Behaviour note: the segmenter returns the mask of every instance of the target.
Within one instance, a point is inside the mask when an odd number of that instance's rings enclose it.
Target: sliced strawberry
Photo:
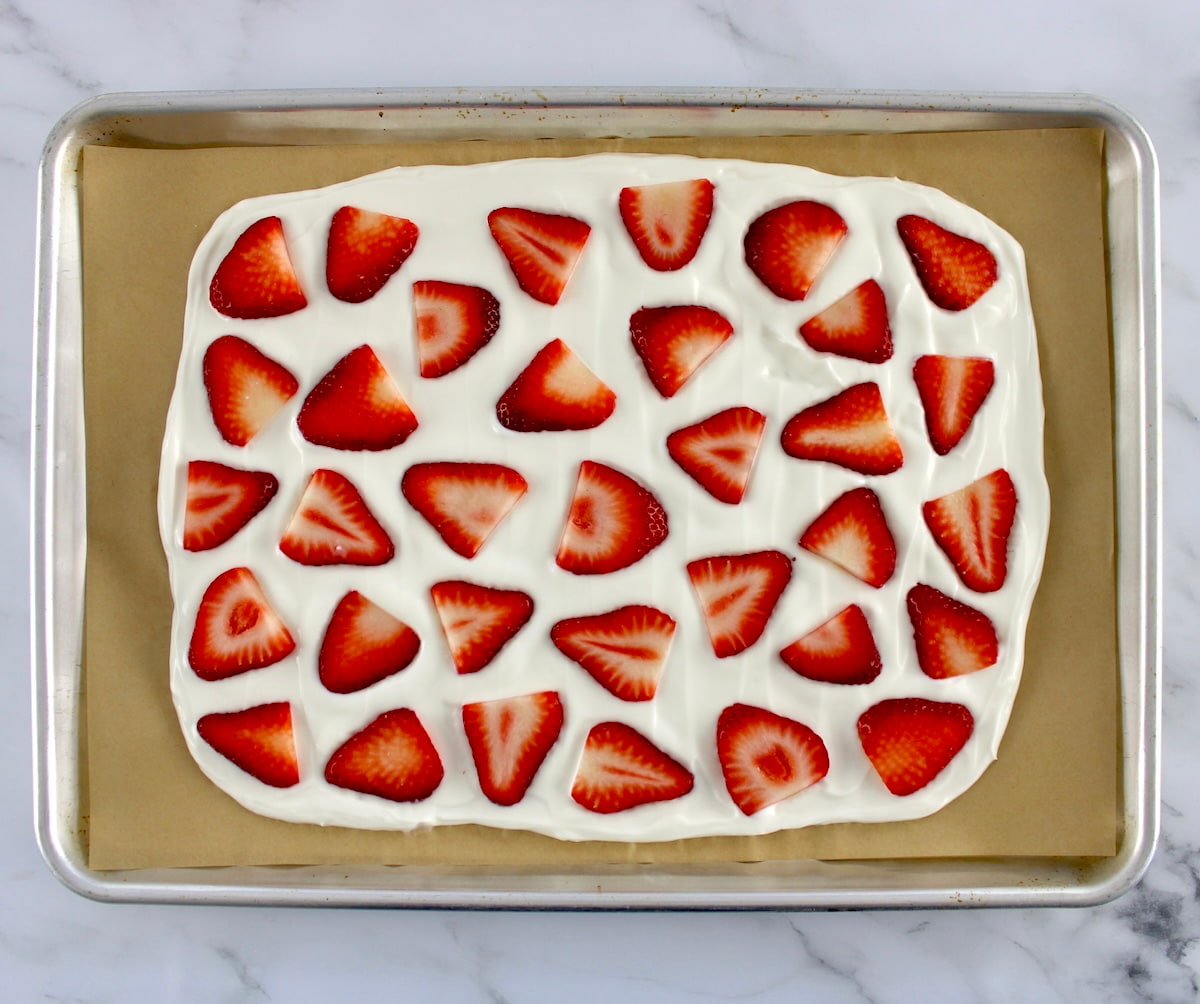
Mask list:
[[[875,280],[867,280],[821,312],[802,324],[798,333],[812,349],[870,363],[882,363],[892,357],[893,345],[884,292]]]
[[[795,201],[767,211],[751,223],[744,238],[744,255],[748,267],[771,292],[785,300],[803,300],[845,237],[848,229],[844,219],[830,206],[812,201]]]
[[[742,406],[726,409],[690,426],[677,430],[669,435],[666,442],[668,452],[672,459],[707,492],[719,501],[733,505],[739,504],[744,495],[765,427],[765,416],[752,408]]]
[[[852,604],[782,650],[780,655],[785,664],[801,676],[817,681],[843,685],[859,685],[870,683],[880,674],[882,667],[881,658],[865,614],[859,606]]]
[[[521,801],[546,757],[558,739],[564,720],[562,703],[557,692],[547,691],[527,695],[463,705],[462,720],[483,794],[494,803],[507,806]]]
[[[913,376],[923,407],[931,445],[939,455],[946,455],[961,441],[969,429],[975,415],[989,394],[994,383],[994,364],[987,358],[924,355],[917,359],[913,368]]]
[[[394,381],[370,346],[364,344],[351,351],[323,376],[304,401],[298,417],[298,426],[305,439],[317,445],[351,451],[381,451],[390,449],[404,442],[418,426],[417,419]]]
[[[672,271],[684,267],[695,257],[712,215],[714,199],[714,186],[707,178],[622,188],[618,201],[622,221],[641,257],[649,267],[658,271]]]
[[[727,790],[738,808],[748,816],[797,794],[822,780],[829,771],[828,751],[821,737],[808,726],[759,707],[738,703],[725,708],[717,719],[716,746]]]
[[[210,285],[209,295],[211,305],[224,316],[240,319],[256,319],[283,316],[305,308],[307,301],[294,270],[280,218],[273,216],[261,219],[250,225],[237,239],[216,270]]]
[[[807,408],[791,418],[784,427],[781,437],[784,452],[799,459],[830,462],[865,475],[885,475],[898,470],[903,464],[903,452],[884,405],[878,385],[872,382],[855,385],[824,401]]]
[[[270,502],[278,488],[277,478],[268,472],[243,470],[208,461],[192,461],[188,463],[187,496],[183,532],[183,547],[189,551],[201,551],[214,548],[228,541]]]
[[[417,225],[407,219],[350,206],[342,206],[333,214],[327,239],[326,278],[329,291],[338,299],[352,303],[362,302],[374,296],[410,256],[420,235]]]
[[[588,734],[571,791],[573,800],[589,811],[604,814],[619,812],[644,804],[676,799],[690,792],[694,785],[694,777],[689,770],[630,726],[612,721],[596,724]]]
[[[616,394],[598,378],[563,341],[555,339],[544,346],[502,395],[496,406],[497,419],[502,426],[516,432],[536,432],[592,429],[610,418],[616,406]]]
[[[892,794],[905,796],[923,788],[935,779],[964,746],[973,732],[974,720],[970,710],[958,703],[937,702],[919,698],[900,698],[881,701],[864,711],[858,720],[858,734],[863,749],[881,779]]]
[[[463,581],[452,580],[435,583],[429,590],[458,674],[471,674],[486,667],[531,618],[534,607],[533,599],[523,591],[481,586]]]
[[[540,302],[554,306],[559,301],[583,251],[591,229],[587,223],[570,216],[549,214],[521,208],[500,208],[489,213],[488,222],[493,237],[505,256],[520,288]]]
[[[332,693],[347,694],[362,690],[406,668],[415,658],[420,648],[420,639],[412,628],[358,592],[350,590],[337,604],[326,629],[318,655],[318,674],[323,685]]]
[[[1014,484],[1006,470],[998,469],[956,491],[925,503],[922,509],[925,521],[938,545],[945,553],[966,585],[977,592],[991,592],[1000,589],[1006,580],[1008,543],[1016,512],[1017,498]]]
[[[201,679],[208,681],[220,680],[277,663],[294,651],[295,642],[289,630],[270,605],[254,574],[248,568],[240,567],[221,572],[208,586],[201,599],[188,652],[189,665]]]
[[[272,787],[285,788],[296,785],[300,779],[290,703],[278,702],[251,707],[237,711],[212,713],[203,716],[195,723],[199,736],[215,750],[251,776]]]
[[[311,477],[279,544],[280,549],[286,556],[299,563],[312,566],[342,564],[374,566],[390,561],[395,552],[391,539],[373,515],[354,484],[338,472],[319,468]]]
[[[397,802],[416,802],[429,798],[444,778],[444,767],[435,746],[416,714],[410,708],[385,711],[360,731],[351,736],[332,754],[325,767],[325,779],[332,785]]]
[[[716,556],[694,560],[687,565],[687,570],[704,616],[714,653],[719,659],[733,656],[749,648],[760,639],[773,612],[792,575],[792,560],[782,552],[770,550],[745,554]]]
[[[414,322],[420,376],[427,378],[440,377],[461,367],[489,342],[500,327],[500,306],[496,297],[482,287],[437,280],[424,280],[413,283]]]
[[[581,463],[574,493],[560,540],[556,561],[559,567],[578,575],[607,574],[634,564],[663,542],[668,534],[667,513],[654,495],[631,477],[604,464],[588,460]]]
[[[551,628],[550,637],[556,647],[568,658],[577,663],[607,690],[622,700],[634,702],[651,700],[655,695],[670,649],[676,626],[675,620],[661,610],[643,605],[630,605],[596,615],[574,617],[559,621]]]
[[[914,215],[906,215],[897,220],[897,229],[928,297],[936,306],[949,311],[960,311],[972,306],[995,282],[998,275],[997,261],[991,251],[983,244],[945,229],[928,219]]]
[[[957,601],[928,585],[918,584],[908,592],[907,607],[913,628],[918,664],[927,676],[937,679],[969,674],[992,666],[997,662],[999,643],[995,628],[990,619],[979,610]]]
[[[893,575],[897,559],[896,547],[877,495],[869,488],[855,488],[841,495],[804,531],[799,540],[801,547],[826,559],[875,588],[883,586]]]
[[[659,307],[643,307],[631,316],[630,325],[632,343],[654,388],[665,398],[671,398],[687,381],[734,333],[733,325],[715,309],[694,305],[674,305]]]
[[[498,464],[467,462],[432,462],[412,465],[401,481],[401,490],[407,500],[430,524],[454,552],[469,559],[476,555],[487,539],[527,490],[527,482],[516,470]]]
[[[235,446],[245,446],[278,412],[297,392],[299,385],[294,376],[282,365],[262,353],[247,341],[231,334],[216,339],[207,349],[203,361],[203,377],[214,422],[223,439]]]

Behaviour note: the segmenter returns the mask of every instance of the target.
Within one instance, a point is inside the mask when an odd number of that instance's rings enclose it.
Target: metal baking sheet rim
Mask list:
[[[65,115],[47,139],[40,172],[32,431],[31,586],[36,835],[50,870],[72,891],[100,901],[500,909],[763,910],[1094,905],[1115,899],[1136,884],[1152,858],[1159,828],[1161,445],[1158,172],[1153,147],[1143,128],[1123,110],[1089,95],[729,90],[634,91],[561,88],[531,90],[396,90],[114,94],[91,99]],[[160,145],[366,143],[414,136],[567,135],[661,135],[715,127],[723,134],[950,131],[969,129],[1097,127],[1106,131],[1107,219],[1114,381],[1123,827],[1116,857],[1090,860],[1014,859],[732,863],[691,868],[627,865],[552,873],[490,868],[452,869],[410,866],[197,868],[96,872],[86,864],[86,807],[81,800],[83,574],[86,555],[79,216],[76,171],[80,149],[90,143]]]

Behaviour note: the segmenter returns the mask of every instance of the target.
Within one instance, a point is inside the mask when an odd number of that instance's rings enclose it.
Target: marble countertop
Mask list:
[[[851,0],[817,16],[807,6],[772,0],[612,0],[605,4],[443,2],[259,0],[66,2],[0,2],[0,192],[0,286],[7,309],[0,372],[0,518],[10,530],[0,536],[0,642],[15,658],[0,680],[0,797],[7,808],[0,829],[0,961],[6,1001],[293,1001],[364,996],[441,1000],[718,999],[857,1001],[1195,1001],[1200,988],[1200,810],[1192,780],[1200,770],[1197,730],[1185,724],[1200,711],[1200,691],[1184,656],[1200,649],[1200,548],[1192,498],[1200,489],[1200,386],[1200,249],[1200,77],[1195,56],[1200,7],[1192,0],[1133,5],[1105,0],[951,8],[931,0],[900,9]],[[1087,92],[1112,101],[1141,121],[1156,145],[1161,170],[1164,354],[1164,629],[1162,831],[1156,856],[1138,887],[1109,905],[1084,909],[713,914],[515,914],[112,905],[82,899],[60,885],[39,857],[32,826],[28,572],[30,387],[37,168],[43,141],[59,117],[87,96],[116,91],[290,88],[525,85],[859,88],[999,92]]]

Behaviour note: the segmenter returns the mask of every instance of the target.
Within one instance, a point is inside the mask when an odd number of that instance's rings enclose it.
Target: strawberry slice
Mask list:
[[[298,417],[298,426],[305,439],[316,445],[350,451],[381,451],[390,449],[404,442],[418,426],[417,419],[394,381],[370,346],[364,344],[349,352],[325,374],[305,399]]]
[[[240,319],[256,319],[283,316],[305,308],[307,301],[292,264],[280,217],[273,216],[261,219],[252,224],[240,235],[215,271],[209,290],[210,304],[223,316]]]
[[[998,640],[994,624],[981,611],[955,600],[931,586],[919,583],[908,592],[907,607],[913,628],[918,664],[927,676],[938,679],[970,674],[994,665],[998,658]]]
[[[350,591],[339,601],[326,628],[318,655],[318,674],[323,685],[332,693],[347,694],[362,690],[406,668],[415,658],[420,648],[420,639],[412,628],[358,592]]]
[[[285,788],[296,785],[300,780],[290,703],[276,702],[230,712],[211,713],[203,716],[196,723],[197,732],[206,743],[241,769],[270,787]]]
[[[744,238],[744,256],[748,267],[773,294],[787,300],[803,300],[847,234],[848,228],[843,218],[830,206],[813,201],[801,200],[779,206],[764,213],[751,223]]]
[[[725,708],[717,719],[716,746],[727,790],[738,808],[747,816],[791,797],[821,781],[829,771],[829,753],[821,737],[806,725],[759,707],[738,703]]]
[[[328,234],[326,264],[326,282],[332,295],[345,302],[360,303],[373,297],[410,256],[420,235],[417,225],[407,219],[350,206],[342,206],[333,214]]]
[[[815,351],[825,352],[870,363],[882,363],[892,357],[893,345],[884,292],[875,280],[867,280],[821,312],[802,324],[799,329],[800,337]]]
[[[200,678],[207,681],[220,680],[274,664],[288,656],[295,649],[295,642],[287,627],[272,608],[255,576],[248,568],[238,567],[226,571],[217,576],[206,589],[200,603],[188,651],[189,664]]]
[[[780,655],[785,664],[801,676],[816,681],[842,685],[859,685],[870,683],[880,674],[882,667],[881,658],[865,614],[859,606],[852,604],[782,650]]]
[[[342,474],[327,469],[317,469],[311,477],[278,546],[286,556],[299,563],[312,566],[343,564],[372,566],[384,564],[393,558],[395,551],[391,539],[370,511],[355,485]]]
[[[668,534],[667,513],[654,495],[631,477],[608,466],[594,461],[585,460],[580,465],[574,494],[568,512],[555,561],[562,568],[577,575],[607,574],[634,564],[663,542]]]
[[[435,583],[429,590],[454,663],[459,674],[475,673],[487,666],[531,618],[534,607],[533,599],[523,591],[481,586],[463,581],[453,580]]]
[[[496,405],[497,419],[503,427],[518,432],[536,432],[592,429],[610,418],[616,406],[616,394],[596,376],[563,341],[556,339],[543,346],[503,394]]]
[[[520,288],[537,301],[550,305],[556,304],[560,299],[581,255],[590,234],[591,227],[583,221],[570,216],[549,214],[526,209],[505,207],[492,211],[487,218],[491,234],[505,256]]]
[[[640,256],[649,267],[657,271],[675,271],[690,263],[696,255],[711,218],[714,200],[714,186],[707,178],[622,188],[618,201],[621,218]]]
[[[751,408],[742,406],[726,409],[690,426],[671,432],[666,442],[668,452],[672,459],[707,492],[719,501],[732,505],[740,503],[744,495],[765,427],[765,415]]]
[[[897,559],[895,542],[888,526],[877,495],[871,489],[859,487],[840,496],[804,530],[799,540],[800,546],[826,559],[875,588],[883,586],[893,575]]]
[[[791,456],[799,459],[830,462],[865,475],[887,475],[903,466],[903,452],[884,405],[878,385],[871,382],[855,385],[826,400],[803,410],[786,423],[781,436],[783,450]]]
[[[385,711],[360,731],[351,736],[332,754],[325,767],[325,779],[332,785],[397,802],[416,802],[429,798],[444,778],[444,767],[435,746],[416,714],[410,708]]]
[[[610,721],[597,724],[589,731],[571,790],[573,800],[587,810],[602,814],[611,814],[649,803],[673,800],[689,793],[694,785],[694,777],[688,769],[651,742],[637,730],[623,723]]]
[[[1014,484],[1006,470],[998,469],[957,491],[925,503],[922,509],[925,521],[938,545],[945,553],[966,585],[977,592],[992,592],[1001,588],[1006,580],[1008,543],[1016,512],[1017,498]]]
[[[949,311],[959,311],[969,308],[995,283],[998,275],[997,261],[991,251],[981,243],[943,228],[930,220],[916,215],[905,215],[897,221],[898,232],[912,261],[919,279],[929,298],[936,306]]]
[[[425,518],[454,552],[469,559],[476,555],[487,539],[527,490],[527,482],[516,470],[498,464],[467,462],[430,462],[416,464],[409,468],[401,482],[402,493],[413,508]]]
[[[715,556],[694,560],[687,565],[687,571],[705,619],[713,651],[717,658],[726,658],[746,650],[760,639],[773,612],[792,575],[792,560],[782,552],[769,550],[744,554]]]
[[[425,378],[437,378],[461,367],[489,342],[500,327],[500,302],[486,289],[476,286],[437,280],[424,280],[413,283],[414,324],[420,375]]]
[[[604,613],[561,620],[552,627],[550,637],[556,647],[568,658],[577,663],[614,696],[629,702],[649,701],[654,697],[669,653],[676,626],[675,620],[661,610],[643,605],[629,605]]]
[[[209,461],[191,461],[188,465],[186,506],[183,530],[183,547],[189,551],[201,551],[214,548],[228,541],[271,501],[278,489],[278,480],[270,472],[244,470]]]
[[[213,420],[223,439],[234,446],[244,446],[268,424],[278,412],[297,392],[299,385],[294,376],[282,365],[265,355],[244,339],[230,334],[216,339],[205,352],[202,369]]]
[[[994,365],[990,359],[973,357],[953,357],[925,354],[917,359],[913,368],[913,377],[922,403],[931,444],[938,455],[946,455],[960,442],[970,428],[975,415],[988,396],[994,384]]]
[[[463,705],[462,720],[475,764],[481,789],[486,797],[495,804],[507,806],[521,801],[546,757],[558,739],[564,718],[562,702],[556,692],[547,691],[521,696]]]
[[[671,398],[687,381],[734,333],[733,325],[716,310],[698,305],[675,305],[659,307],[642,307],[631,316],[630,329],[633,346],[642,361],[651,383],[664,398]]]
[[[958,703],[937,702],[919,698],[901,698],[882,701],[868,708],[858,719],[857,728],[862,748],[891,794],[905,796],[923,788],[935,779],[965,745],[973,732],[974,720],[970,710]]]

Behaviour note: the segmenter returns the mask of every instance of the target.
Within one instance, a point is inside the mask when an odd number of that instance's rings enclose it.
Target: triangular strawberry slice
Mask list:
[[[634,702],[651,700],[655,695],[670,649],[676,626],[675,620],[662,611],[645,605],[630,605],[600,614],[575,617],[559,621],[551,629],[550,636],[553,643],[566,657],[577,663],[608,691],[622,700]]]
[[[410,256],[420,235],[417,225],[410,220],[352,206],[342,206],[332,216],[327,243],[326,270],[327,285],[332,295],[345,302],[358,303],[373,297]]]
[[[318,674],[323,685],[332,693],[347,694],[362,690],[404,669],[413,662],[420,649],[420,639],[412,628],[358,592],[350,591],[344,595],[335,608],[325,631],[318,654]]]
[[[882,701],[868,708],[858,719],[857,730],[863,750],[887,788],[893,795],[906,796],[924,788],[938,776],[965,745],[973,732],[974,720],[969,708],[957,703],[932,701],[920,698],[899,698]]]
[[[534,607],[533,599],[523,591],[483,586],[458,580],[437,582],[429,589],[452,659],[459,674],[475,673],[487,666],[531,618]]]
[[[223,439],[234,446],[244,446],[263,429],[296,393],[299,387],[298,381],[286,368],[237,336],[227,335],[218,338],[206,349],[202,369],[213,421]]]
[[[998,658],[999,643],[995,628],[991,620],[979,610],[955,600],[931,586],[919,583],[908,592],[907,609],[913,628],[918,664],[926,675],[937,680],[973,673],[994,665]]]
[[[239,236],[214,273],[209,292],[211,306],[224,316],[240,319],[256,319],[283,316],[305,308],[307,302],[292,263],[280,218],[274,216],[261,219],[252,224]]]
[[[782,552],[770,550],[752,553],[714,556],[695,560],[687,564],[687,570],[705,620],[714,654],[719,658],[733,656],[749,648],[760,639],[773,612],[792,575],[792,560]]]
[[[500,327],[500,305],[496,297],[482,287],[438,280],[421,280],[413,283],[414,324],[420,375],[425,378],[441,377],[461,367],[489,342]]]
[[[217,547],[229,540],[269,503],[278,489],[278,480],[270,472],[242,470],[211,461],[191,461],[188,465],[186,506],[183,530],[183,547],[189,551],[202,551]]]
[[[506,207],[494,210],[488,216],[489,227],[493,237],[505,256],[520,288],[537,301],[553,306],[559,301],[574,270],[590,234],[591,227],[583,221],[570,216],[550,214],[527,209]]]
[[[801,200],[782,205],[766,212],[751,222],[744,239],[744,256],[748,267],[773,294],[787,300],[803,300],[846,235],[848,228],[843,218],[831,207],[822,203]]]
[[[990,359],[974,357],[952,357],[937,355],[924,355],[917,359],[913,368],[914,381],[923,406],[930,442],[937,454],[945,456],[959,443],[969,430],[975,415],[988,396],[994,383],[994,364]]]
[[[897,558],[896,547],[877,495],[868,488],[856,488],[838,497],[801,535],[799,542],[803,548],[822,557],[875,588],[883,586],[894,574]]]
[[[588,460],[581,463],[574,492],[556,555],[556,562],[561,568],[578,575],[607,574],[627,567],[639,561],[665,540],[668,534],[667,513],[654,494],[629,476],[606,465]]]
[[[752,408],[741,406],[719,412],[693,425],[677,430],[669,435],[666,442],[668,452],[672,459],[707,492],[719,501],[733,505],[740,503],[744,495],[765,427],[765,416]]]
[[[384,712],[360,731],[351,736],[332,754],[325,767],[325,779],[332,785],[396,802],[416,802],[429,798],[445,777],[442,761],[427,731],[411,708],[402,708]]]
[[[806,725],[759,707],[738,703],[725,708],[717,719],[716,746],[727,790],[738,808],[747,816],[792,797],[822,780],[829,771],[829,753],[821,737]]]
[[[904,461],[902,449],[884,405],[878,385],[872,382],[852,386],[830,398],[807,408],[791,418],[784,427],[781,438],[784,451],[797,459],[830,462],[865,475],[886,475],[899,469]]]
[[[690,792],[694,785],[694,777],[688,769],[633,728],[623,723],[610,721],[597,724],[589,731],[571,790],[573,800],[587,810],[602,814],[619,812],[649,803],[674,800]]]
[[[801,676],[816,681],[842,685],[859,685],[870,683],[880,674],[882,667],[881,658],[865,614],[859,606],[852,604],[783,649],[780,655],[785,664]]]
[[[692,376],[734,333],[733,325],[716,310],[698,305],[674,305],[658,307],[643,307],[630,317],[630,330],[633,347],[642,361],[651,383],[664,398],[671,398]]]
[[[527,482],[517,471],[502,465],[490,463],[445,461],[414,464],[404,475],[401,482],[402,493],[415,510],[423,516],[454,552],[469,559],[475,556],[493,531],[504,519],[527,490]]]
[[[867,280],[821,312],[802,324],[798,333],[813,350],[871,363],[882,363],[892,357],[893,344],[884,292],[875,280]]]
[[[297,563],[314,566],[341,564],[376,566],[390,561],[395,552],[391,539],[369,509],[355,485],[339,472],[319,468],[311,477],[279,544],[280,550]]]
[[[197,733],[211,747],[238,767],[266,785],[277,788],[296,786],[300,778],[290,703],[276,702],[230,712],[211,713],[201,717],[196,724]]]
[[[569,431],[595,428],[611,417],[616,405],[616,394],[563,342],[556,338],[541,349],[503,394],[496,405],[497,419],[503,427],[517,432]]]
[[[462,719],[482,792],[493,803],[505,806],[516,804],[522,800],[540,767],[559,737],[564,719],[562,702],[556,692],[546,691],[521,696],[467,704],[462,707]]]
[[[922,509],[925,521],[938,545],[945,553],[966,585],[977,592],[992,592],[1001,588],[1006,580],[1008,543],[1017,508],[1017,497],[1014,485],[1006,469],[998,469],[956,491],[925,503]]]
[[[714,186],[707,178],[622,188],[618,202],[622,220],[640,256],[649,267],[657,271],[674,271],[690,263],[695,256],[709,224],[713,210]]]
[[[248,568],[238,567],[226,571],[217,576],[206,589],[200,603],[188,651],[189,664],[200,678],[207,681],[220,680],[277,663],[294,651],[295,642],[287,627],[272,608],[255,576]]]
[[[949,311],[960,311],[970,307],[991,288],[998,276],[998,266],[994,255],[985,245],[944,228],[926,218],[915,215],[905,215],[897,221],[898,232],[912,261],[919,279],[929,298],[936,306]]]
[[[393,379],[370,346],[364,344],[349,352],[325,374],[305,399],[298,416],[298,426],[305,439],[316,445],[350,451],[381,451],[390,449],[404,442],[418,426],[418,421]]]

